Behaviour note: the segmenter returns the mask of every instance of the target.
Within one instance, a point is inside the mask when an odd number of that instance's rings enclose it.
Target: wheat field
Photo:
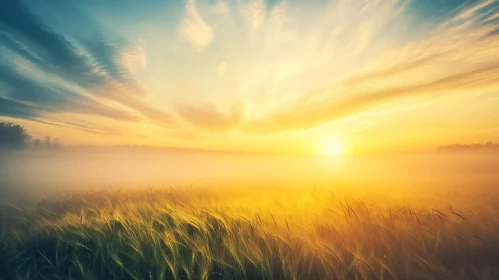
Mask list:
[[[58,197],[34,198],[29,201],[1,205],[2,228],[0,236],[0,279],[499,279],[499,216],[496,209],[499,205],[499,193],[489,189],[435,188],[331,187],[279,188],[265,187],[246,187],[218,188],[206,186],[198,187],[154,188],[65,194]]]

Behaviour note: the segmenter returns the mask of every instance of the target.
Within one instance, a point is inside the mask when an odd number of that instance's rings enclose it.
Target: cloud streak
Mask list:
[[[485,93],[499,86],[499,35],[490,33],[499,27],[497,23],[486,24],[482,21],[483,15],[479,12],[497,2],[487,1],[465,9],[443,24],[428,38],[414,41],[383,53],[363,68],[338,80],[329,86],[303,94],[298,99],[278,108],[272,113],[260,119],[249,121],[243,128],[246,132],[262,134],[304,129],[319,126],[350,115],[362,112],[375,105],[409,96],[422,95]],[[459,30],[452,25],[455,21],[460,21]]]
[[[197,127],[208,131],[217,132],[224,132],[233,128],[239,124],[241,120],[243,112],[243,107],[242,103],[237,104],[232,107],[231,112],[227,115],[222,114],[215,105],[211,103],[195,106],[187,104],[176,107],[180,115],[184,120]]]
[[[185,2],[159,1],[146,4],[138,10],[122,8],[133,2],[125,0],[115,9],[108,4],[90,0],[84,8],[67,2],[63,13],[53,13],[58,9],[21,1],[2,1],[0,5],[0,116],[38,121],[51,125],[61,125],[93,133],[116,134],[127,127],[139,128],[136,137],[161,131],[168,138],[201,139],[205,136],[237,131],[236,135],[254,134],[258,135],[307,130],[370,111],[374,112],[381,106],[413,97],[429,100],[434,97],[486,93],[499,86],[499,1],[419,1],[397,0],[321,1],[317,2],[248,0],[232,1],[189,0]],[[70,21],[77,8],[78,23]],[[67,120],[60,116],[69,116],[75,119]]]
[[[185,16],[181,24],[179,31],[180,36],[194,47],[197,51],[202,51],[209,46],[214,39],[214,34],[212,28],[203,18],[200,14],[196,5],[195,0],[188,0],[185,6]]]
[[[109,40],[97,35],[89,38],[79,38],[77,33],[71,39],[50,28],[24,5],[22,1],[3,1],[0,5],[0,45],[5,55],[0,57],[0,80],[4,85],[3,95],[12,100],[32,104],[26,110],[34,113],[25,112],[25,115],[49,118],[51,113],[70,113],[102,116],[117,120],[137,122],[143,117],[161,125],[171,125],[169,114],[153,107],[142,100],[146,94],[135,77],[137,69],[145,66],[144,57],[137,57],[138,47],[123,39]],[[58,81],[40,81],[35,74],[44,72]],[[12,110],[3,110],[4,114],[13,117],[22,116],[17,108]],[[143,59],[140,65],[136,63],[136,59]],[[112,106],[113,101],[121,106]]]

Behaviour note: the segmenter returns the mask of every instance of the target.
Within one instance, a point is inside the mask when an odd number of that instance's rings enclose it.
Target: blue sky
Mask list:
[[[337,141],[353,147],[423,147],[453,140],[458,142],[498,140],[499,121],[492,114],[498,107],[496,81],[499,75],[498,46],[499,6],[497,1],[420,0],[354,1],[248,1],[200,0],[176,1],[156,0],[148,1],[116,0],[104,1],[25,1],[0,2],[0,119],[24,123],[35,135],[53,134],[69,144],[141,144],[253,150],[311,150],[322,141]],[[414,126],[414,133],[393,143],[387,140],[386,134],[402,133],[405,126]],[[440,123],[438,128],[420,121],[442,117],[439,109],[449,105],[445,118],[453,121]],[[473,113],[472,123],[465,128],[453,126],[455,122],[470,122],[464,113],[475,108],[481,113]],[[392,118],[400,119],[404,125],[391,125]],[[425,135],[415,142],[414,135]]]

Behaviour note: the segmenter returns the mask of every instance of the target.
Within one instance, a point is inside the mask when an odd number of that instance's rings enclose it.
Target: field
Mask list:
[[[0,238],[0,279],[499,279],[499,192],[488,188],[423,188],[342,186],[293,188],[247,187],[184,187],[75,193],[1,205],[2,228]]]

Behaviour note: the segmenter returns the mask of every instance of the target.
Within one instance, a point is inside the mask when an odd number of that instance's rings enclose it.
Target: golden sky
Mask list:
[[[156,0],[146,4],[128,0],[111,5],[92,0],[85,4],[67,3],[46,7],[36,1],[0,4],[0,25],[0,120],[21,123],[36,137],[47,135],[60,138],[63,144],[114,145],[124,144],[189,147],[208,149],[302,153],[332,152],[341,149],[354,153],[386,151],[429,150],[441,144],[499,141],[499,1],[415,1],[397,0],[375,1],[242,1],[166,1]]]

